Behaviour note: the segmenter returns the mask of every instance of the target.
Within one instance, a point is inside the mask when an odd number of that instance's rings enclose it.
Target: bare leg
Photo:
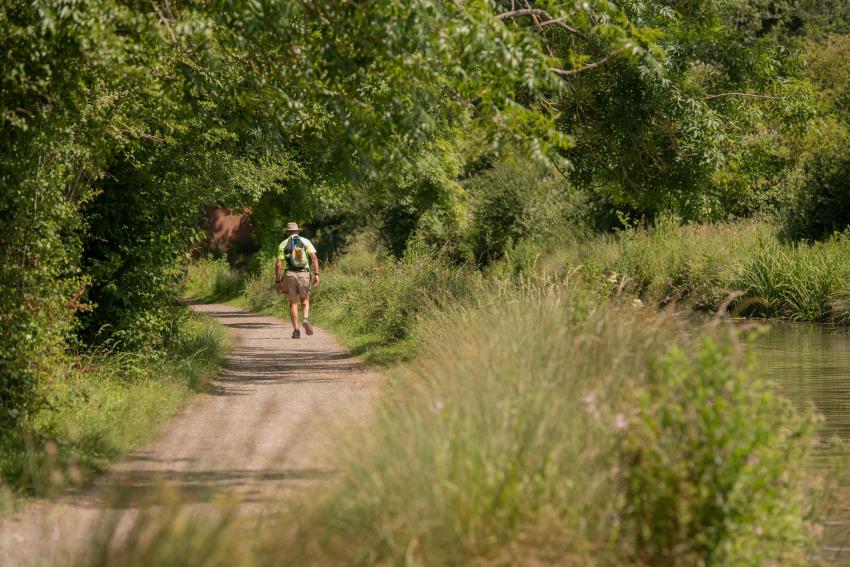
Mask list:
[[[310,310],[310,301],[309,296],[301,298],[301,303],[303,318],[308,319]]]
[[[290,318],[294,329],[297,330],[299,329],[298,316],[298,305],[297,298],[290,295],[289,298]]]

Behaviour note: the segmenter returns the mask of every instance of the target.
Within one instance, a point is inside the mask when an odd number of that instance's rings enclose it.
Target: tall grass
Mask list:
[[[744,221],[707,225],[682,225],[674,218],[661,218],[653,228],[634,228],[610,235],[576,233],[545,243],[522,243],[509,253],[497,270],[502,275],[515,275],[519,273],[549,273],[559,278],[571,273],[583,274],[588,284],[607,288],[618,293],[629,291],[647,302],[662,305],[673,302],[696,310],[715,311],[732,301],[732,311],[742,315],[783,318],[811,322],[850,323],[850,235],[835,235],[823,243],[783,242],[777,226],[761,221]]]
[[[746,295],[764,298],[769,304],[769,314],[805,321],[840,321],[845,319],[845,312],[836,300],[846,295],[850,287],[850,240],[845,236],[837,236],[823,243],[782,245],[774,241],[763,242],[742,269],[738,283]]]
[[[517,244],[487,275],[446,265],[432,254],[414,249],[399,262],[375,257],[325,270],[315,298],[316,317],[379,361],[411,359],[393,370],[375,418],[368,429],[342,437],[335,451],[337,477],[259,524],[226,508],[210,517],[177,512],[142,516],[133,536],[114,548],[108,536],[96,543],[93,565],[187,564],[203,552],[204,564],[279,565],[492,565],[537,564],[592,565],[800,565],[810,541],[811,486],[805,467],[813,440],[812,419],[799,413],[756,379],[740,337],[729,328],[709,326],[697,331],[670,312],[643,306],[632,297],[713,307],[739,288],[751,294],[788,287],[781,268],[759,264],[761,254],[783,266],[822,262],[845,246],[837,240],[834,249],[780,244],[769,224],[751,223],[707,227],[681,226],[671,222],[653,230],[637,229],[613,236],[572,236],[551,247],[531,242]],[[285,302],[271,292],[270,272],[248,281],[241,302],[284,315]],[[744,288],[742,276],[762,269],[765,288]],[[787,291],[775,301],[788,303],[803,295]]]
[[[652,229],[632,229],[622,234],[619,239],[620,254],[616,261],[617,271],[631,278],[639,293],[665,302],[684,299],[697,308],[713,308],[729,294],[732,282],[740,271],[744,260],[757,249],[761,239],[776,239],[776,233],[769,225],[755,222],[746,222],[710,225],[682,225],[674,218],[661,218]]]
[[[244,275],[240,272],[231,268],[225,258],[215,259],[203,257],[197,260],[190,267],[184,280],[184,293],[190,297],[200,300],[210,302],[231,299],[240,293],[244,284]]]
[[[838,235],[821,244],[782,242],[778,227],[764,221],[744,221],[706,225],[682,224],[674,217],[663,217],[651,228],[637,227],[612,234],[590,234],[579,229],[548,239],[531,238],[512,244],[501,261],[492,263],[483,273],[468,266],[454,266],[443,260],[439,250],[430,250],[414,243],[400,261],[375,252],[376,248],[360,242],[323,272],[321,285],[313,291],[313,320],[337,334],[354,352],[372,363],[385,364],[412,358],[418,343],[421,315],[486,294],[490,287],[512,288],[522,294],[522,282],[581,282],[583,288],[610,295],[628,293],[647,303],[661,306],[671,303],[702,311],[727,310],[737,315],[785,318],[802,321],[850,325],[850,236]],[[190,270],[188,288],[204,299],[227,298],[248,309],[289,318],[286,297],[276,295],[273,285],[273,261],[262,261],[260,274],[248,277],[232,274],[222,262],[202,262]]]
[[[159,564],[190,564],[207,539],[217,553],[204,564],[226,563],[248,565],[797,565],[807,546],[807,497],[802,468],[812,440],[810,422],[754,380],[736,338],[727,328],[688,332],[674,315],[596,300],[595,296],[549,288],[517,295],[492,289],[486,297],[434,313],[423,324],[423,341],[415,361],[395,371],[370,428],[341,439],[336,449],[338,477],[281,510],[280,518],[267,520],[249,539],[240,536],[254,520],[219,515],[211,519],[150,515],[137,532],[155,536],[132,538],[116,549],[101,542],[95,564],[140,564],[155,557]],[[216,544],[221,541],[235,542],[225,550]]]
[[[461,309],[429,327],[428,340],[413,365],[400,372],[375,425],[343,462],[344,480],[338,488],[300,522],[297,538],[279,551],[301,549],[305,563],[409,564],[628,563],[693,565],[709,558],[709,564],[723,565],[792,560],[803,550],[805,503],[801,482],[809,428],[786,404],[750,381],[746,363],[736,352],[735,339],[712,332],[702,339],[689,339],[676,319],[629,307],[575,305],[572,297],[547,293],[518,300]]]
[[[686,308],[713,312],[724,308],[737,315],[787,318],[800,321],[850,324],[850,237],[839,234],[820,244],[782,242],[778,227],[764,221],[744,221],[706,225],[682,224],[674,217],[663,217],[651,228],[637,227],[612,234],[588,234],[580,229],[543,240],[532,238],[512,244],[501,261],[490,264],[484,272],[444,262],[439,250],[430,250],[414,244],[400,261],[374,252],[376,248],[359,243],[322,273],[322,283],[313,293],[313,319],[335,332],[356,352],[371,362],[385,364],[414,356],[420,315],[484,294],[489,287],[513,288],[521,294],[522,282],[561,282],[582,279],[582,287],[609,294],[629,293],[647,303],[662,306],[672,302]],[[190,269],[188,289],[207,299],[231,297],[239,306],[288,318],[285,296],[278,296],[273,289],[273,262],[268,260],[259,274],[247,278],[232,273],[220,262],[203,262]],[[228,290],[217,295],[209,290]]]
[[[49,405],[35,416],[28,429],[0,439],[0,478],[8,493],[47,495],[69,485],[78,485],[111,461],[123,455],[131,448],[150,439],[160,424],[173,414],[196,389],[202,388],[215,376],[227,348],[226,331],[210,318],[196,315],[185,319],[176,338],[166,353],[115,353],[104,349],[80,355],[76,365],[49,385]]]

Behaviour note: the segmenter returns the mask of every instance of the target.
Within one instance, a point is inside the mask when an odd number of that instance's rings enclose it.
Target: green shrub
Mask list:
[[[850,143],[850,132],[846,125],[827,120],[810,136],[806,155],[802,165],[802,178],[797,193],[797,200],[787,217],[786,230],[791,237],[813,240],[826,238],[835,232],[841,232],[850,227],[850,158],[847,154],[847,148]]]
[[[0,186],[3,192],[0,214],[4,220],[4,227],[0,234],[0,366],[0,438],[16,428],[25,426],[27,421],[44,403],[41,386],[56,373],[63,372],[68,362],[64,355],[66,341],[73,332],[75,312],[83,307],[80,299],[87,280],[78,271],[81,242],[76,233],[81,221],[75,214],[75,204],[67,198],[66,181],[61,164],[46,168],[41,165],[44,154],[73,155],[67,146],[44,136],[26,136],[15,154],[2,154],[4,145],[0,142]],[[34,203],[40,203],[39,214],[35,215]],[[24,12],[35,12],[30,6]]]
[[[567,215],[565,180],[552,172],[537,165],[506,160],[496,164],[493,168],[467,181],[467,190],[474,196],[469,234],[473,255],[479,264],[488,264],[502,257],[512,246],[529,237],[539,239],[552,234],[554,228],[562,225]]]
[[[367,276],[373,273],[387,257],[387,253],[381,245],[379,236],[369,232],[362,232],[354,235],[350,240],[343,253],[334,260],[332,266],[334,274],[361,276]]]

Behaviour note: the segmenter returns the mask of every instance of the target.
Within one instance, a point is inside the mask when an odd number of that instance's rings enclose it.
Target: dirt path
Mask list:
[[[157,441],[131,454],[87,490],[49,502],[36,502],[13,514],[0,518],[0,566],[59,563],[71,553],[83,545],[104,512],[131,516],[164,485],[176,488],[191,506],[203,506],[221,494],[236,494],[246,511],[260,510],[332,474],[327,456],[328,442],[343,429],[367,420],[377,393],[378,377],[362,369],[347,350],[332,337],[318,328],[313,336],[291,341],[289,324],[275,318],[255,315],[224,305],[198,305],[194,310],[212,315],[230,329],[234,348],[211,392],[196,396],[179,415],[167,423]],[[119,502],[111,496],[117,490],[123,495]]]

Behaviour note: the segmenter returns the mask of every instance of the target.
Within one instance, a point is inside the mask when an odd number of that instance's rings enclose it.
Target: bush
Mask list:
[[[33,134],[16,154],[0,155],[0,187],[4,188],[0,212],[4,220],[4,227],[0,234],[0,321],[0,436],[25,425],[31,415],[43,406],[42,386],[56,373],[63,372],[68,362],[64,355],[67,340],[73,332],[76,310],[85,308],[79,299],[88,280],[78,272],[78,258],[81,244],[77,233],[80,222],[76,216],[74,204],[68,202],[62,167],[44,168],[40,165],[44,155],[69,153],[68,148]],[[34,216],[34,203],[40,203],[39,215]]]
[[[850,141],[850,133],[846,126],[826,121],[811,138],[809,153],[803,164],[803,178],[797,194],[797,202],[788,217],[786,230],[791,237],[813,240],[826,238],[835,232],[841,232],[850,227],[850,157],[846,151]]]
[[[359,276],[370,276],[387,258],[388,254],[379,243],[379,236],[370,232],[361,232],[354,235],[346,247],[345,252],[334,260],[332,267],[334,274]]]
[[[565,181],[552,172],[534,164],[524,164],[509,160],[497,163],[495,167],[471,179],[466,183],[468,191],[475,196],[472,205],[472,217],[469,233],[473,254],[479,264],[488,264],[502,257],[510,248],[521,240],[531,237],[542,239],[551,233],[554,228],[563,224],[566,214]]]

